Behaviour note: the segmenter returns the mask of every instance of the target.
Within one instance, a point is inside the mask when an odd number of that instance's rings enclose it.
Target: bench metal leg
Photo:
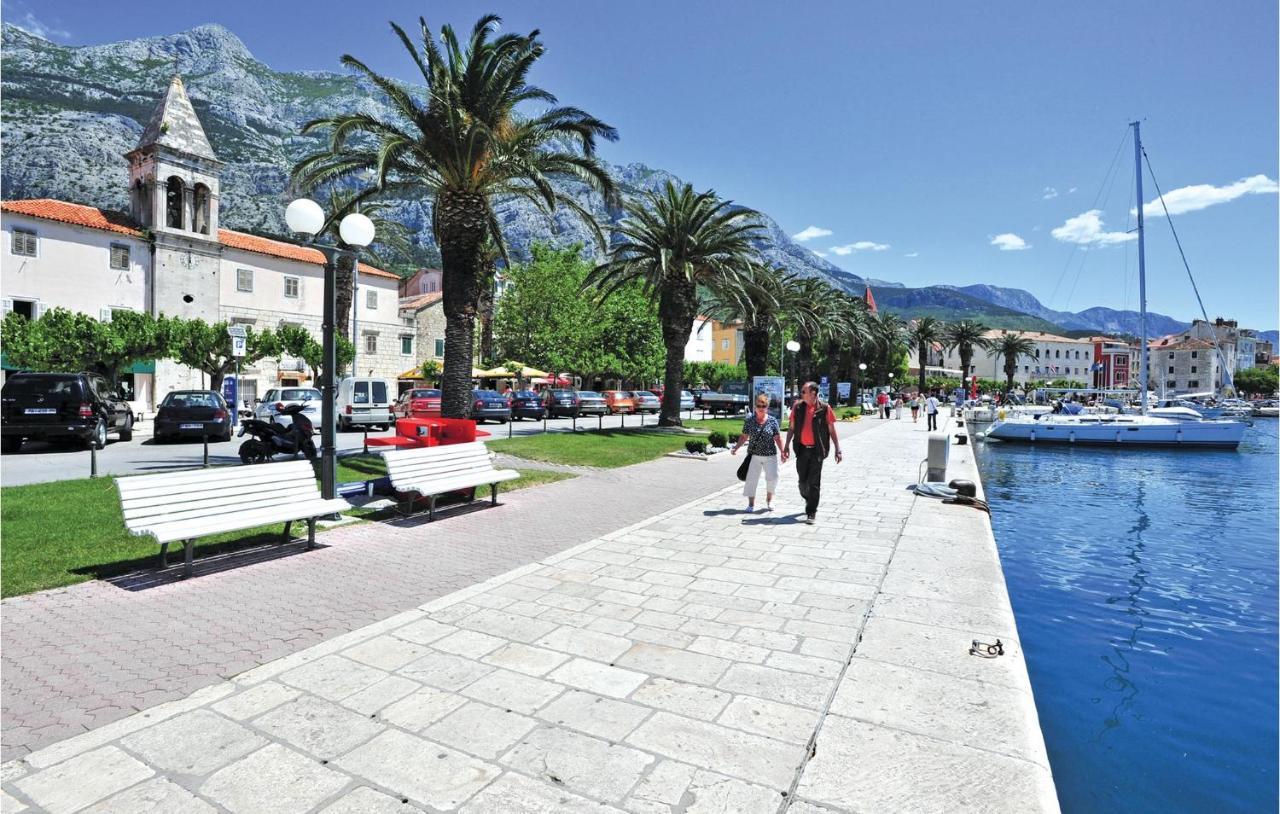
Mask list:
[[[193,561],[194,539],[189,539],[184,542],[184,559],[183,578],[186,579],[191,577],[193,573]]]
[[[291,531],[292,521],[288,521],[285,526],[281,542],[282,544],[291,541]]]
[[[497,496],[498,492],[497,488],[498,484],[494,483],[490,484],[491,490],[491,505],[497,506]]]
[[[169,543],[161,543],[159,558],[159,568],[163,569],[167,568],[167,550]]]
[[[438,497],[432,494],[429,498],[429,522],[433,522],[437,498]]]
[[[317,522],[317,518],[308,518],[307,525],[308,523],[308,537],[307,550],[311,550],[315,544],[315,535]]]

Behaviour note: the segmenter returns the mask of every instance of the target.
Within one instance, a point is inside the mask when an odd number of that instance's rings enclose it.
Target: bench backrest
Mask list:
[[[206,517],[221,517],[241,511],[265,509],[322,499],[312,466],[307,460],[285,462],[181,471],[158,474],[117,478],[125,524],[133,532],[158,524],[186,520],[196,521]]]
[[[425,448],[385,450],[381,453],[386,461],[388,474],[393,486],[398,489],[465,477],[472,474],[480,475],[494,471],[487,449],[482,441]]]

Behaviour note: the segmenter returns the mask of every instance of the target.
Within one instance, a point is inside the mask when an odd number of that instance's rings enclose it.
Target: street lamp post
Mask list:
[[[322,394],[321,488],[324,499],[334,499],[336,495],[336,388],[337,363],[336,342],[336,258],[341,251],[333,247],[315,245],[313,241],[324,225],[325,217],[320,205],[308,199],[296,199],[288,205],[285,215],[287,224],[293,232],[306,236],[307,242],[325,254],[322,329],[322,368],[325,376]],[[343,242],[356,248],[356,270],[358,274],[358,249],[370,245],[374,236],[374,226],[367,217],[358,213],[350,213],[342,219],[339,230]]]
[[[868,365],[864,362],[860,362],[857,367],[859,373],[855,376],[854,391],[854,400],[856,405],[861,406],[862,402],[860,391],[860,381],[861,375],[865,373]]]
[[[800,343],[794,340],[790,340],[785,343],[785,350],[790,351],[794,354],[799,351],[801,347]],[[793,385],[795,384],[794,379],[794,355],[792,358],[793,363],[792,366],[793,367],[791,379]],[[784,356],[784,368],[782,372],[784,376],[786,376],[785,364],[785,353]],[[791,391],[793,401],[795,397],[795,392],[793,388]]]

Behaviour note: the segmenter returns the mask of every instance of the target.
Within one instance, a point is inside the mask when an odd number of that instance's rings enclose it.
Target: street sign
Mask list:
[[[243,336],[238,336],[232,335],[232,357],[244,357],[246,354],[247,338]]]
[[[243,325],[236,324],[227,326],[227,332],[230,337],[247,338],[247,328]]]

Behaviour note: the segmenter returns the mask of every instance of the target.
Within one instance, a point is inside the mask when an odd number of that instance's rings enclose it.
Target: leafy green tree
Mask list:
[[[1014,377],[1016,373],[1018,360],[1022,357],[1030,357],[1034,354],[1035,346],[1032,340],[1020,333],[1006,333],[990,342],[986,350],[988,357],[1002,356],[1004,360],[1004,371],[1006,375],[1006,393],[1011,392],[1014,386]]]
[[[1269,397],[1276,393],[1280,386],[1280,377],[1275,364],[1238,370],[1234,377],[1234,385],[1239,392],[1256,396]]]
[[[798,276],[760,263],[750,263],[744,271],[742,285],[721,293],[705,310],[709,316],[723,323],[740,323],[742,327],[743,353],[748,379],[765,375],[768,368],[771,338],[782,335],[787,314],[797,306],[800,289],[797,285]]]
[[[286,355],[300,359],[307,365],[318,385],[323,380],[323,345],[312,336],[305,328],[295,325],[282,325],[276,332],[274,342],[264,356],[277,358]],[[343,370],[353,363],[355,356],[354,344],[342,336],[336,336],[336,353],[338,370]]]
[[[430,384],[437,382],[442,369],[439,361],[435,359],[427,359],[421,363],[420,370],[423,378]]]
[[[741,286],[745,270],[754,255],[751,241],[764,236],[755,213],[719,199],[712,190],[697,194],[689,183],[678,187],[668,180],[661,192],[649,192],[641,199],[628,201],[625,208],[627,216],[616,229],[608,260],[591,271],[586,284],[597,289],[603,299],[622,289],[637,284],[657,302],[666,354],[663,397],[659,425],[681,426],[679,407],[685,348],[698,313],[700,286],[716,295]]]
[[[169,358],[209,375],[209,389],[220,390],[223,378],[236,368],[237,358],[233,356],[231,339],[227,332],[228,322],[211,324],[199,319],[171,318]],[[237,361],[248,367],[263,359],[279,355],[279,340],[274,331],[246,328],[246,355]]]
[[[582,258],[580,245],[558,250],[542,244],[533,245],[528,263],[517,263],[507,270],[508,284],[495,312],[495,347],[500,357],[518,359],[529,365],[557,373],[574,373],[588,379],[599,373],[648,382],[657,378],[662,362],[661,332],[655,307],[638,285],[625,286],[602,303],[582,292],[592,265]]]
[[[964,320],[948,324],[943,328],[943,341],[949,347],[955,348],[960,357],[962,373],[962,378],[967,378],[970,374],[972,358],[975,349],[985,350],[990,342],[984,337],[988,327],[979,322],[968,320]]]
[[[377,73],[350,54],[340,60],[387,97],[394,114],[384,120],[365,112],[353,112],[307,122],[301,132],[328,132],[328,149],[303,159],[295,168],[295,178],[304,185],[336,182],[374,172],[378,189],[390,192],[417,192],[432,197],[432,226],[443,269],[443,307],[447,322],[442,392],[442,416],[464,418],[469,405],[476,315],[482,281],[482,251],[486,237],[502,239],[492,203],[494,199],[518,197],[530,201],[547,213],[562,205],[599,231],[587,209],[549,182],[557,178],[574,179],[602,192],[611,204],[615,199],[614,183],[594,154],[597,138],[616,139],[616,130],[578,108],[557,106],[555,96],[527,82],[528,74],[545,50],[537,33],[494,35],[501,19],[490,14],[479,18],[464,46],[450,25],[442,26],[439,43],[420,17],[420,43],[416,46],[400,25],[391,26],[425,80],[425,97],[419,99],[399,81]],[[516,108],[531,101],[548,107],[536,115],[522,115]]]
[[[888,372],[895,372],[895,381],[904,381],[907,374],[906,361],[906,350],[909,344],[908,328],[905,322],[896,314],[886,311],[880,311],[871,319],[871,332],[875,339],[876,361],[874,381],[880,384],[888,384]]]
[[[8,362],[24,369],[54,372],[95,372],[116,383],[120,374],[137,362],[168,356],[172,323],[167,317],[156,317],[148,313],[121,310],[116,312],[110,322],[102,322],[86,314],[55,307],[34,321],[12,312],[3,321],[2,338]]]

